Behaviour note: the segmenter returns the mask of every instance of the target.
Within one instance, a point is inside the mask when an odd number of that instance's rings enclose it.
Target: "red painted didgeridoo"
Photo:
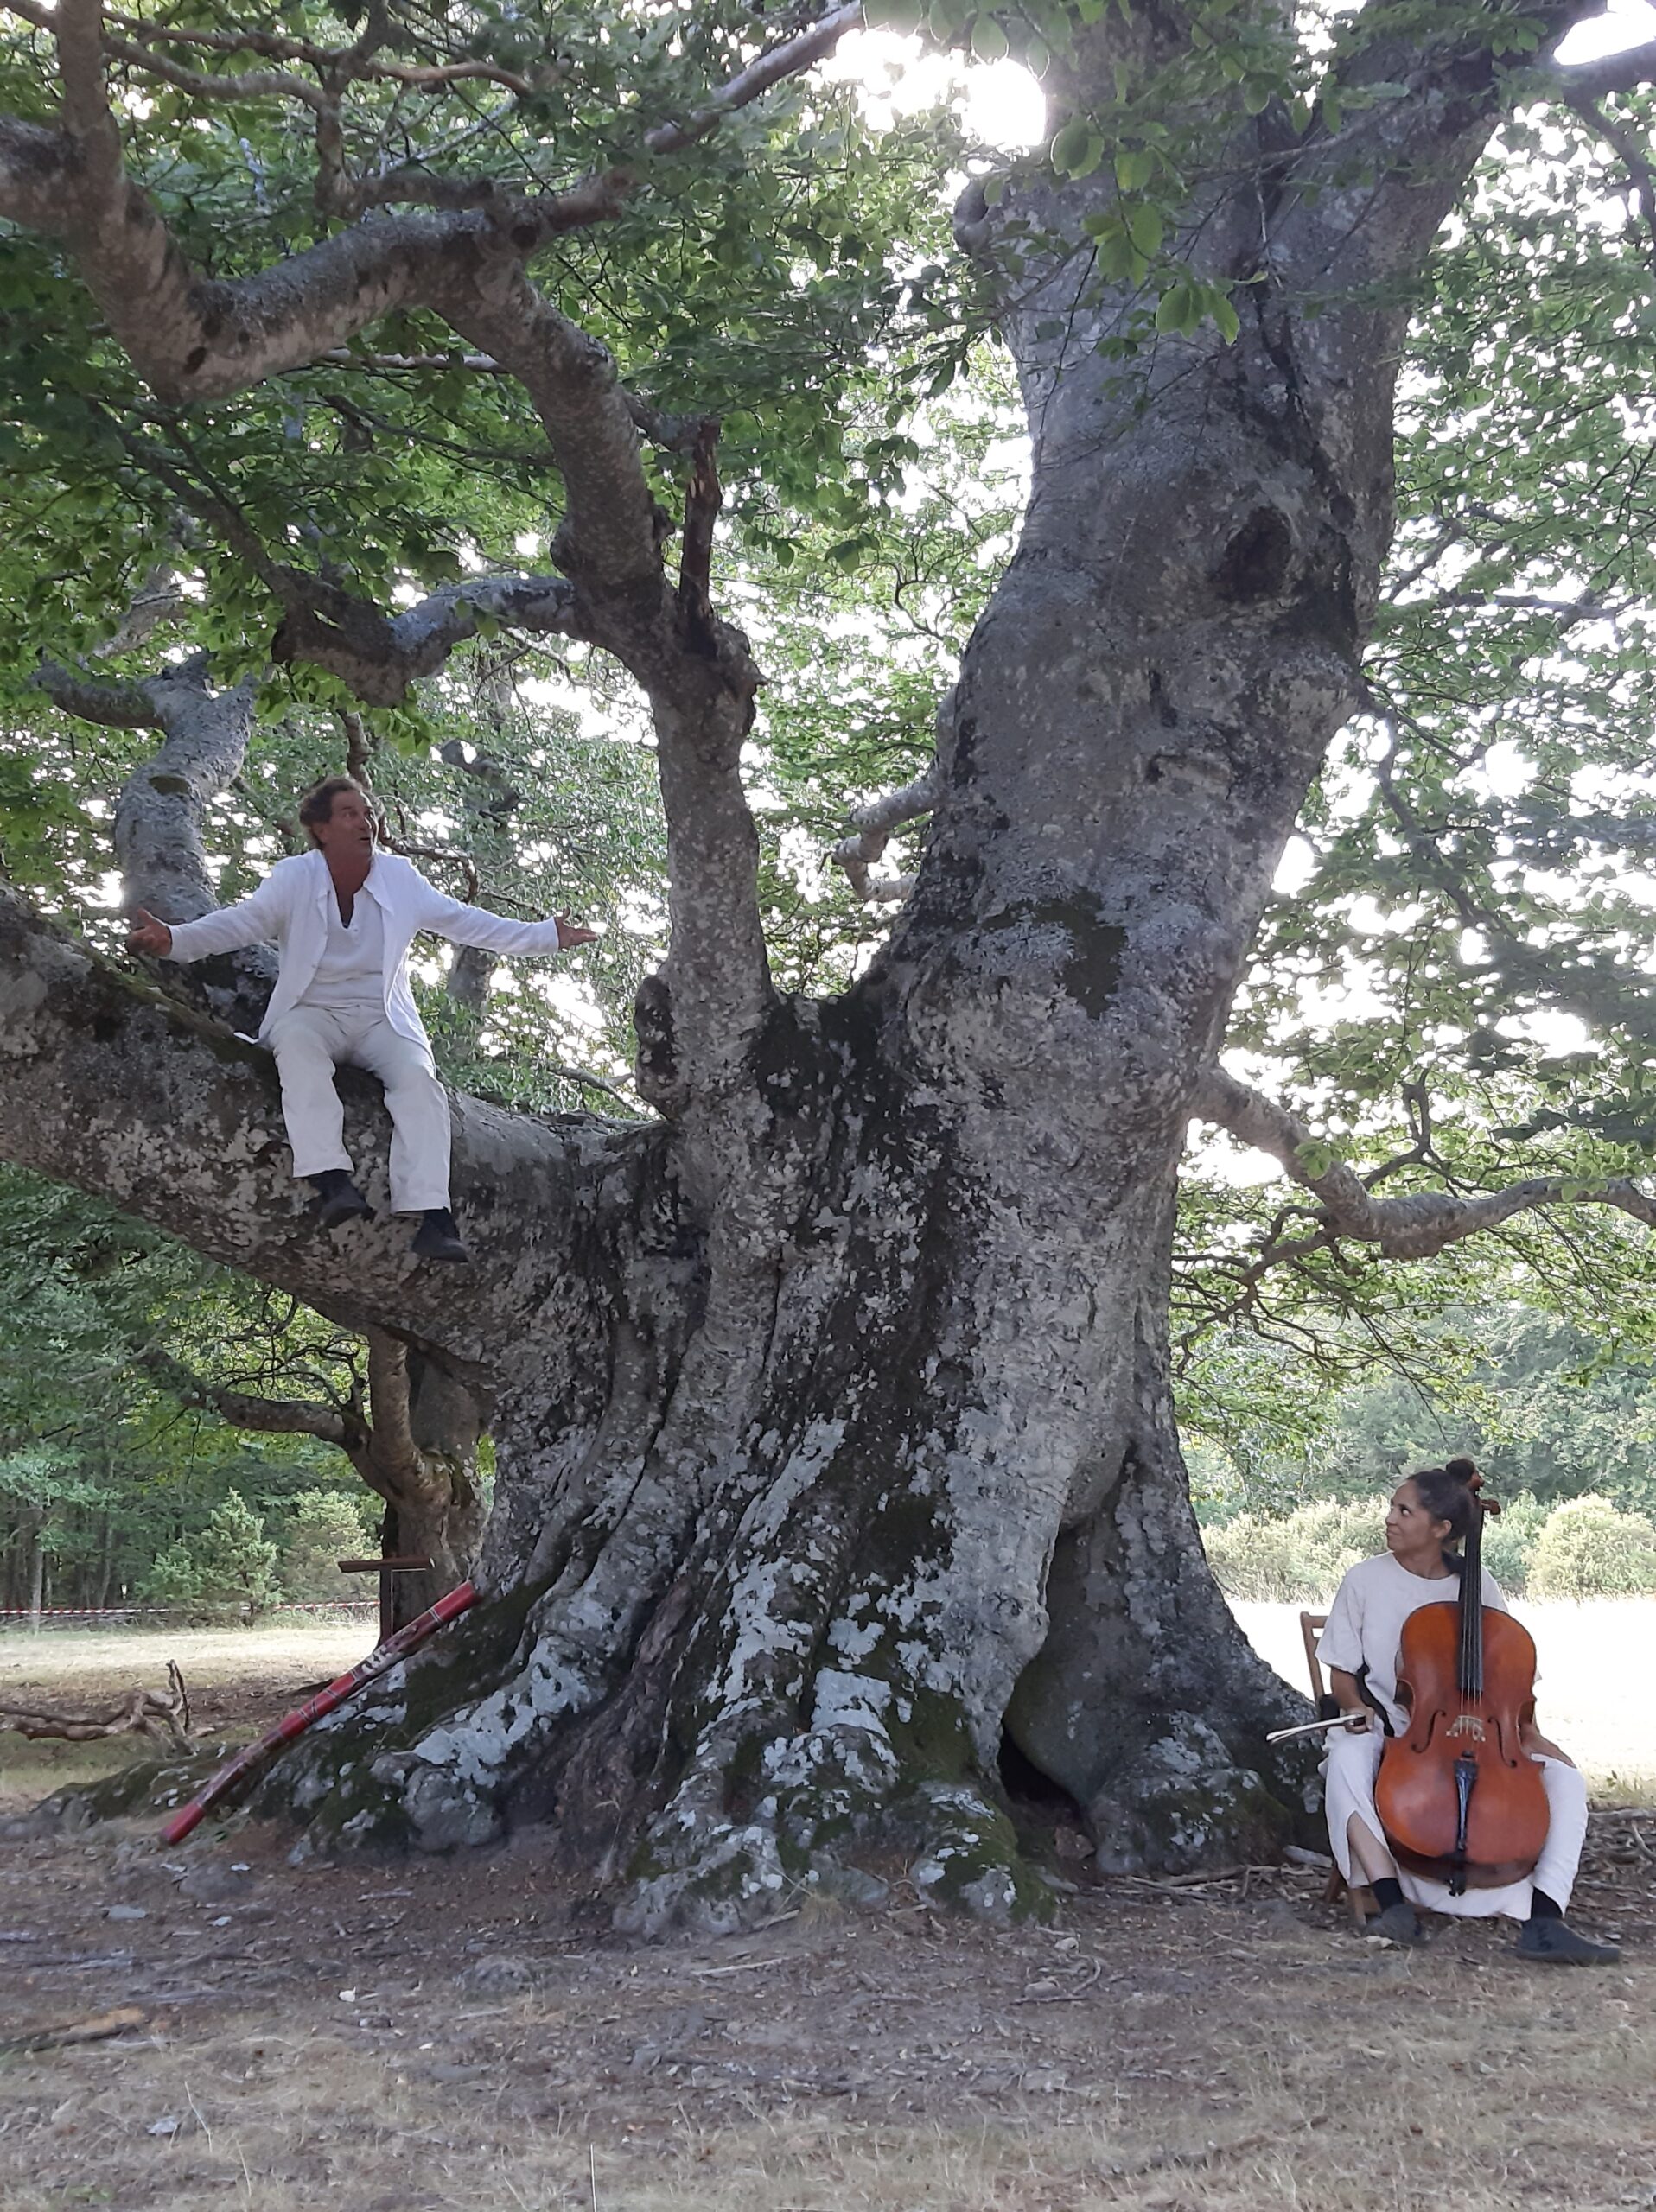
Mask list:
[[[161,1833],[167,1844],[176,1844],[188,1835],[208,1811],[275,1751],[304,1733],[315,1721],[334,1709],[358,1689],[427,1640],[438,1628],[468,1611],[479,1595],[468,1580],[458,1586],[378,1647],[352,1670],[334,1681],[216,1772],[199,1794],[169,1819]]]

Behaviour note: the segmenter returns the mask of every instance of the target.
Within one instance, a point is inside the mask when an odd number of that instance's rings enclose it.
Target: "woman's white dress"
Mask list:
[[[1422,1605],[1457,1601],[1458,1579],[1418,1577],[1387,1554],[1354,1565],[1341,1583],[1316,1649],[1322,1662],[1355,1675],[1366,1666],[1366,1685],[1400,1733],[1407,1727],[1407,1716],[1396,1697],[1396,1677],[1403,1623]],[[1532,1889],[1538,1887],[1564,1909],[1569,1903],[1587,1827],[1587,1790],[1576,1768],[1545,1756],[1538,1758],[1551,1812],[1547,1840],[1533,1876],[1498,1889],[1469,1889],[1457,1898],[1442,1884],[1399,1870],[1398,1878],[1405,1895],[1422,1909],[1462,1916],[1529,1916]],[[1336,1732],[1330,1736],[1325,1766],[1325,1801],[1332,1852],[1347,1881],[1353,1880],[1347,1824],[1354,1815],[1378,1837],[1383,1834],[1374,1802],[1374,1785],[1385,1741],[1377,1721],[1371,1732]],[[1499,1587],[1486,1569],[1482,1576],[1484,1605],[1488,1611],[1508,1611]]]

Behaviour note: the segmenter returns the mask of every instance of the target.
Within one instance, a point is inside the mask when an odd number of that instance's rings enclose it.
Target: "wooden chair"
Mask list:
[[[1315,1648],[1327,1622],[1327,1615],[1302,1611],[1299,1618],[1313,1698],[1319,1718],[1329,1718],[1338,1709],[1326,1681]],[[1336,1865],[1329,1872],[1324,1898],[1331,1903],[1345,1894],[1348,1899],[1353,1922],[1360,1932],[1379,1909],[1371,1889],[1366,1883],[1347,1886]]]

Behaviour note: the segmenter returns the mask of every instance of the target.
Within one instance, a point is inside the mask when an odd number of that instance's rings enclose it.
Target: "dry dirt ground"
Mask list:
[[[1202,1884],[1088,1883],[1064,1898],[1052,1928],[995,1931],[933,1916],[893,1869],[888,1909],[864,1916],[810,1903],[749,1938],[640,1948],[613,1936],[603,1904],[550,1873],[534,1836],[471,1862],[289,1866],[285,1836],[246,1827],[209,1829],[171,1853],[143,1825],[0,1845],[1,2205],[6,2212],[184,2212],[221,2204],[261,2212],[1081,2212],[1094,2206],[1221,2212],[1290,2205],[1322,2212],[1656,2206],[1656,1814],[1631,1808],[1596,1816],[1580,1918],[1625,1942],[1621,1967],[1588,1974],[1522,1967],[1502,1928],[1445,1924],[1424,1954],[1389,1953],[1355,1936],[1313,1872],[1248,1870]],[[244,1727],[276,1713],[322,1672],[314,1643],[238,1697]],[[119,2007],[136,2016],[122,2035],[76,2048],[28,2050],[28,2036]]]

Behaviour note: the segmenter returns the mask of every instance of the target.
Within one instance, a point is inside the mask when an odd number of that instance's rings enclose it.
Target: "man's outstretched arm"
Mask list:
[[[421,929],[461,945],[473,946],[504,956],[546,956],[596,940],[596,932],[574,925],[563,916],[541,923],[517,922],[445,896],[422,879]]]
[[[267,877],[247,899],[188,923],[169,925],[140,907],[133,916],[127,942],[130,950],[186,963],[272,938],[277,933],[279,902]]]

